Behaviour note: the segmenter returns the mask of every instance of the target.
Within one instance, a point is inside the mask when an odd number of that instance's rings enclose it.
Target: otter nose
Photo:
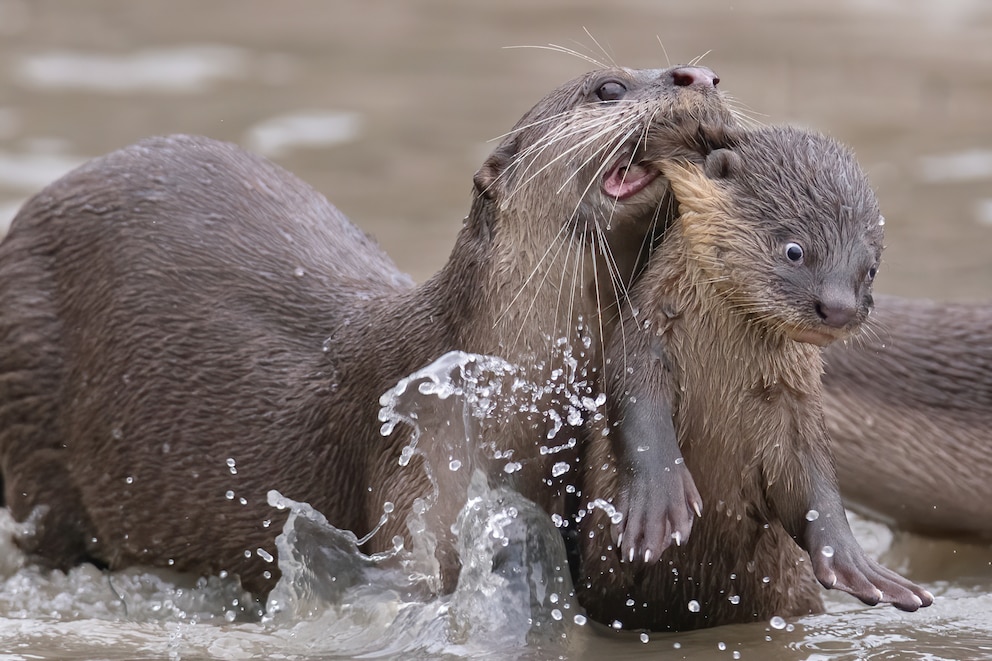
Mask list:
[[[824,291],[814,305],[815,311],[822,323],[833,328],[841,328],[847,325],[856,315],[858,310],[855,296],[853,292],[846,292],[831,288]]]
[[[691,66],[685,66],[673,69],[671,73],[673,81],[676,86],[692,87],[715,88],[721,79],[711,70],[705,67]]]

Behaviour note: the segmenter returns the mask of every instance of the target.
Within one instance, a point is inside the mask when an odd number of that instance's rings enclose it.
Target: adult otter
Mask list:
[[[824,406],[827,427],[836,449],[837,472],[842,494],[852,507],[886,519],[900,528],[928,534],[992,538],[992,371],[992,315],[988,304],[941,303],[879,295],[870,323],[871,330],[850,342],[834,344],[825,351]]]
[[[702,169],[694,164],[661,164],[680,206],[680,213],[631,292],[623,340],[615,333],[609,381],[615,396],[612,442],[590,442],[584,503],[617,492],[616,506],[626,517],[619,527],[618,552],[606,552],[610,523],[600,506],[583,518],[580,597],[592,617],[634,628],[684,629],[810,613],[823,609],[815,577],[826,586],[844,590],[871,604],[885,601],[909,611],[931,603],[933,596],[867,557],[851,534],[839,496],[820,403],[821,346],[849,335],[863,322],[872,304],[871,288],[883,245],[879,210],[866,178],[847,149],[822,136],[788,128],[771,128],[731,138],[732,149],[713,150]],[[692,526],[693,510],[701,515]]]
[[[476,174],[472,207],[445,268],[417,288],[378,247],[313,190],[279,167],[230,145],[193,137],[156,138],[94,160],[47,187],[22,207],[0,249],[0,458],[6,503],[17,520],[32,519],[35,531],[19,540],[24,549],[57,568],[88,559],[115,568],[136,564],[170,566],[180,571],[237,573],[250,591],[264,596],[279,576],[271,557],[282,518],[265,504],[268,489],[311,504],[337,526],[363,534],[373,529],[391,502],[393,515],[364,548],[370,552],[391,548],[395,536],[406,537],[405,520],[414,500],[431,490],[423,470],[397,464],[410,430],[378,437],[378,397],[400,378],[452,349],[494,354],[533,368],[528,376],[541,383],[556,366],[556,338],[571,346],[592,339],[578,366],[602,364],[597,347],[607,340],[626,283],[635,271],[647,235],[665,209],[666,184],[642,157],[646,152],[692,158],[698,122],[732,122],[710,70],[694,66],[664,70],[600,69],[552,92],[521,119]],[[554,512],[562,490],[544,486],[552,459],[537,456],[515,475],[520,492]],[[537,438],[548,444],[546,430],[521,419],[515,427],[487,431],[518,447],[519,460],[537,454]],[[450,539],[441,539],[438,552],[445,590],[453,587],[457,566]],[[433,514],[450,525],[463,502],[443,497]]]

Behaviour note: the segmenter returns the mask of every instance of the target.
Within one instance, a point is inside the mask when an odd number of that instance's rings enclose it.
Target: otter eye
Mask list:
[[[626,86],[619,82],[615,81],[609,81],[604,83],[597,89],[596,94],[599,99],[603,101],[613,101],[621,99],[626,94],[627,90]]]
[[[872,266],[869,270],[867,276],[869,282],[874,280],[878,270],[877,266]]]
[[[803,248],[797,243],[791,242],[785,245],[785,255],[791,262],[798,263],[802,261],[804,254]]]

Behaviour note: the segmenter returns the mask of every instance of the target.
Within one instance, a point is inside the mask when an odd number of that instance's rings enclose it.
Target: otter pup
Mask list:
[[[987,303],[950,303],[878,295],[870,324],[872,332],[862,334],[853,342],[832,344],[824,353],[823,399],[826,423],[833,443],[841,492],[852,508],[887,520],[902,529],[932,535],[992,539],[992,446],[988,429],[992,428],[992,307]]]
[[[790,128],[772,128],[730,136],[731,148],[713,150],[702,166],[667,162],[661,166],[679,203],[680,213],[631,292],[631,311],[625,312],[624,335],[613,337],[610,381],[617,424],[605,441],[589,443],[587,500],[616,492],[614,503],[623,515],[616,542],[625,564],[606,552],[609,523],[599,509],[583,520],[583,563],[579,594],[592,617],[633,628],[686,629],[818,612],[823,608],[814,576],[826,587],[845,590],[869,604],[885,601],[909,611],[931,603],[932,595],[867,557],[850,532],[838,490],[821,405],[821,346],[854,333],[872,308],[872,285],[882,250],[882,231],[876,199],[850,151],[826,137]]]
[[[733,124],[712,71],[698,66],[661,70],[600,69],[575,79],[543,98],[505,137],[476,175],[472,206],[445,267],[418,287],[316,191],[274,164],[229,144],[187,136],[150,139],[92,161],[50,185],[23,206],[0,247],[0,463],[4,499],[17,520],[35,524],[18,543],[48,565],[64,568],[87,559],[114,569],[139,563],[190,572],[239,574],[245,588],[263,597],[278,579],[273,541],[286,517],[265,504],[269,489],[311,504],[336,526],[366,535],[387,511],[388,519],[363,547],[367,553],[392,549],[395,539],[410,539],[405,522],[415,500],[432,491],[422,465],[400,466],[410,429],[399,426],[385,439],[379,435],[378,397],[401,378],[452,350],[498,355],[530,369],[525,376],[541,384],[566,361],[557,346],[590,347],[569,357],[580,393],[600,391],[601,347],[609,338],[626,284],[638,267],[648,232],[668,214],[667,185],[645,154],[702,159],[695,137],[700,121]],[[497,440],[524,467],[512,476],[519,491],[551,512],[562,512],[563,479],[549,474],[562,455],[543,457],[537,446],[555,443],[548,419],[522,417],[511,426],[485,429],[483,442]],[[464,502],[456,489],[446,489],[430,513],[436,518],[442,590],[452,590],[458,569],[450,528]],[[444,448],[426,447],[423,454],[433,467],[447,466]],[[535,403],[541,411],[560,403],[551,398]]]

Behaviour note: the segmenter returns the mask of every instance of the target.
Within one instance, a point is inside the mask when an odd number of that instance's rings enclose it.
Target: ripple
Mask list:
[[[14,189],[32,191],[42,188],[84,162],[84,158],[70,155],[49,153],[24,153],[20,154],[0,151],[0,186]]]
[[[252,150],[271,157],[279,157],[296,148],[321,148],[355,140],[361,134],[362,124],[361,117],[354,112],[300,111],[267,119],[251,127],[245,135],[246,145]]]
[[[986,149],[972,149],[941,155],[922,157],[917,161],[919,176],[924,182],[935,183],[980,181],[992,179],[992,150]]]
[[[165,49],[148,49],[122,54],[88,53],[60,50],[23,57],[15,64],[15,75],[23,85],[45,90],[82,90],[117,94],[137,91],[178,94],[203,91],[216,81],[246,78],[250,70],[248,51],[234,47],[218,45],[191,45]]]

